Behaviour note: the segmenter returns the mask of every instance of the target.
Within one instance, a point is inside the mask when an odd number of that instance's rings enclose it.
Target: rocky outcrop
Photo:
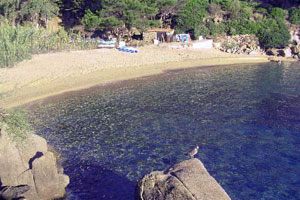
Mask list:
[[[69,183],[69,177],[63,174],[63,170],[58,168],[56,162],[56,158],[52,152],[48,151],[46,140],[36,135],[30,133],[23,141],[19,142],[14,141],[6,131],[6,127],[5,125],[0,128],[0,186],[2,190],[0,188],[0,200],[1,198],[1,194],[3,199],[11,199],[16,197],[7,197],[11,194],[24,196],[26,199],[35,200],[43,200],[59,198],[65,196],[65,188]]]
[[[160,171],[156,171],[149,174],[143,177],[141,181],[138,183],[136,196],[138,200],[183,200],[181,199],[190,200],[229,200],[230,198],[220,185],[216,181],[213,177],[209,175],[209,174],[200,160],[194,158],[192,159],[183,161],[173,166],[164,172]]]
[[[24,193],[30,190],[30,187],[27,185],[21,185],[17,186],[5,186],[0,188],[0,198],[1,200],[4,199],[4,200],[9,199],[18,199],[22,198]]]
[[[250,54],[254,55],[261,54],[262,50],[260,49],[259,42],[257,37],[253,35],[237,35],[233,36],[219,37],[214,39],[214,46],[215,48],[225,52],[237,54]]]

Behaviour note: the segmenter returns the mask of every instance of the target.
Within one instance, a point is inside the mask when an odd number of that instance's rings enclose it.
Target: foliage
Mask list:
[[[209,35],[214,36],[216,36],[221,35],[225,33],[225,24],[221,23],[217,24],[219,23],[209,22],[207,23],[207,27],[209,31]]]
[[[32,129],[28,121],[27,120],[25,113],[21,110],[20,109],[9,112],[7,112],[2,109],[0,109],[0,114],[7,114],[6,116],[2,115],[0,117],[0,129],[4,124],[8,126],[7,127],[6,131],[13,141],[22,142],[27,137],[29,133]]]
[[[222,10],[221,11],[221,6],[215,3],[210,3],[208,6],[208,11],[211,16],[216,16],[220,15]]]
[[[240,1],[238,0],[233,0],[233,1],[229,8],[230,14],[230,18],[231,20],[248,19],[250,18],[250,14],[251,10],[249,7],[243,7]]]
[[[40,25],[42,19],[46,26],[49,19],[53,17],[58,15],[58,13],[59,9],[57,4],[52,0],[26,0],[28,1],[20,0],[2,0],[0,3],[0,14],[4,17],[12,24],[29,21],[37,25]]]
[[[220,5],[222,9],[227,10],[232,4],[232,0],[210,0],[210,3],[214,3]]]
[[[300,8],[298,7],[299,8],[294,8],[290,10],[289,14],[289,18],[290,22],[296,25],[300,25]]]
[[[283,20],[269,18],[262,21],[261,25],[261,29],[258,34],[259,40],[261,45],[265,48],[282,48],[288,45],[288,43],[291,37],[287,26]]]
[[[156,7],[160,10],[167,8],[169,8],[179,2],[177,1],[179,0],[157,0],[155,4],[152,4],[152,6]],[[147,1],[153,3],[153,1],[149,0],[151,1]]]
[[[245,20],[230,20],[227,24],[226,29],[227,27],[227,32],[231,35],[236,35],[253,34],[257,34],[258,32],[261,28],[260,23],[253,21],[243,19]]]
[[[102,20],[101,19],[98,15],[94,13],[90,10],[87,10],[83,18],[82,17],[82,22],[85,27],[89,28],[94,27],[98,27],[102,24]]]
[[[62,29],[57,31],[53,31],[43,28],[37,28],[30,26],[11,25],[5,20],[0,26],[0,67],[10,67],[14,66],[18,62],[30,58],[32,54],[49,52],[52,51],[57,51],[65,49],[76,48],[88,48],[88,44],[80,37],[80,42],[76,42],[70,43],[72,34],[68,34],[67,32]],[[75,35],[75,37],[79,37]]]
[[[284,10],[282,8],[274,7],[272,8],[270,8],[269,11],[270,16],[276,19],[281,19],[281,20],[285,19],[286,14]]]
[[[206,10],[208,7],[208,0],[187,0],[186,3],[179,11],[178,26],[179,24],[180,28],[187,31],[190,30],[193,32],[195,32],[195,31],[203,21],[203,19],[207,14]]]
[[[258,13],[265,15],[267,15],[268,12],[266,8],[260,7],[256,9],[255,12]]]
[[[4,1],[0,1],[0,15],[1,15],[6,19],[12,22],[16,19],[18,15],[17,10],[19,6],[20,2],[20,0],[2,0]]]
[[[89,10],[86,13],[82,21],[86,27],[93,27],[112,32],[116,36],[121,37],[125,32],[129,33],[133,26],[134,27],[143,30],[150,26],[156,24],[150,22],[151,20],[150,18],[155,16],[159,10],[153,5],[156,5],[155,2],[150,1],[130,0],[102,0],[102,9],[95,12],[94,13]],[[157,3],[161,3],[161,7],[165,6],[165,4],[171,3],[174,1],[162,1],[162,0]]]
[[[34,34],[34,29],[30,29],[26,27],[22,27],[18,26],[18,27],[11,26],[6,22],[0,26],[0,50],[1,48],[0,55],[0,67],[6,66],[4,67],[12,66],[17,62],[30,58],[30,53],[29,49],[32,44],[30,40],[30,38],[32,38]]]
[[[202,23],[198,25],[194,31],[194,34],[195,38],[200,37],[198,36],[202,36],[206,37],[210,35],[210,31],[207,26],[203,23]]]

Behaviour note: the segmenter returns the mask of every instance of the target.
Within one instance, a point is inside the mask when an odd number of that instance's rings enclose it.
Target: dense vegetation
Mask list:
[[[76,49],[89,48],[95,46],[95,44],[87,41],[79,34],[75,34],[72,32],[66,32],[62,27],[58,27],[54,30],[49,28],[49,23],[51,19],[59,15],[59,8],[57,2],[46,0],[32,0],[28,1],[16,0],[5,0],[0,2],[0,67],[10,67],[23,60],[30,58],[32,54],[49,52],[67,49]]]
[[[105,37],[110,34],[118,38],[125,37],[130,40],[133,29],[138,29],[141,33],[150,27],[168,27],[175,28],[176,32],[188,32],[192,34],[192,37],[197,38],[199,35],[211,37],[223,35],[253,34],[257,36],[262,47],[267,48],[271,47],[280,48],[285,46],[289,43],[290,35],[287,30],[291,26],[295,27],[300,25],[300,0],[294,0],[183,0],[69,0],[1,0],[0,5],[0,66],[11,66],[15,63],[29,57],[33,53],[43,52],[69,48],[69,42],[73,34],[72,28],[82,27],[80,30],[83,34],[92,33],[97,36]],[[56,17],[61,18],[63,28],[52,32],[49,28],[49,22]],[[93,34],[86,34],[90,36]]]

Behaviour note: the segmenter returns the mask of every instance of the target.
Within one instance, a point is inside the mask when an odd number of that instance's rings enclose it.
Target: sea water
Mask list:
[[[106,199],[127,200],[134,199],[135,186],[138,180],[148,173],[155,170],[163,170],[180,161],[189,158],[184,154],[196,145],[200,147],[199,152],[195,157],[201,160],[209,172],[220,184],[233,200],[266,199],[287,200],[300,199],[300,65],[296,63],[269,64],[196,68],[187,70],[170,71],[157,76],[147,77],[100,86],[77,92],[70,93],[41,101],[27,107],[32,123],[38,134],[46,138],[62,155],[64,171],[70,178],[67,199]]]

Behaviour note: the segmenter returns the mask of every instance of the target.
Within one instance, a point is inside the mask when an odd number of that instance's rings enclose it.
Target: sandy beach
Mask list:
[[[229,64],[252,63],[260,63],[269,62],[267,56],[258,56],[236,55],[226,53],[213,49],[196,50],[192,49],[174,49],[167,46],[148,46],[138,48],[139,53],[127,53],[119,51],[116,49],[100,49],[80,51],[73,51],[35,55],[29,60],[24,61],[11,68],[0,68],[0,106],[7,108],[17,107],[33,101],[66,92],[88,88],[97,85],[146,76],[158,74],[168,70],[192,67],[207,66],[213,66]]]

